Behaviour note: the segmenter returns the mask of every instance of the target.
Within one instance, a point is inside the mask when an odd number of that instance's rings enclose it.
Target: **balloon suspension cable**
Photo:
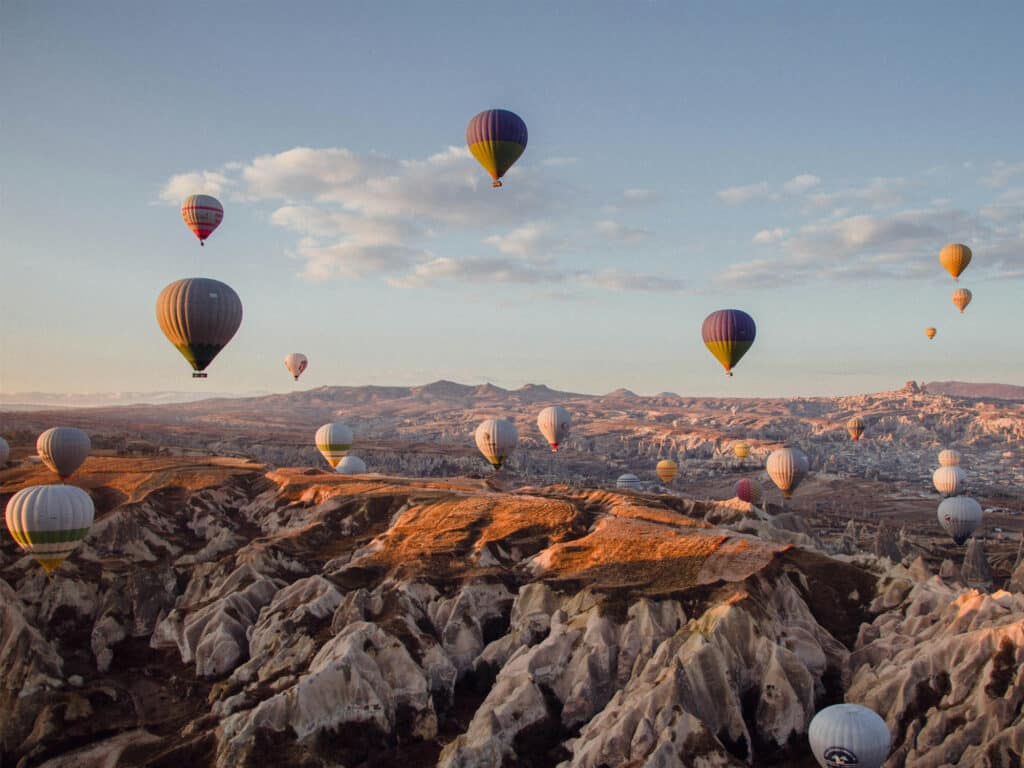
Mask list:
[[[499,180],[494,180],[492,184],[493,189],[494,188],[499,188],[503,186],[502,182]]]

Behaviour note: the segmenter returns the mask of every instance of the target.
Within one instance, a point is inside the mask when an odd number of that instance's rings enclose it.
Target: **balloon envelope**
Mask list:
[[[728,375],[732,376],[732,369],[750,348],[756,336],[756,326],[752,317],[743,311],[736,309],[724,309],[711,313],[704,321],[702,327],[702,338],[708,349],[723,366]]]
[[[300,376],[306,369],[308,365],[308,359],[303,353],[291,353],[285,357],[285,365],[288,370],[297,382]]]
[[[466,142],[471,153],[492,177],[494,188],[502,185],[500,179],[523,153],[527,145],[528,135],[526,124],[519,116],[510,111],[502,109],[491,109],[479,113],[470,120],[466,132]]]
[[[56,427],[45,431],[38,437],[36,445],[37,452],[45,465],[63,479],[70,477],[82,464],[91,450],[91,441],[84,431],[71,427]]]
[[[735,485],[735,495],[742,501],[755,505],[759,505],[763,498],[763,489],[760,483],[755,480],[744,478],[737,481]]]
[[[739,443],[734,446],[734,455],[741,460],[749,457],[751,449],[749,445],[745,443]]]
[[[808,737],[812,752],[822,768],[833,768],[854,765],[858,768],[881,768],[889,754],[891,747],[891,736],[885,721],[873,711],[861,705],[845,703],[827,707],[817,713],[810,723]]]
[[[316,446],[332,468],[336,468],[352,445],[354,436],[352,430],[346,425],[342,423],[328,423],[321,426],[317,431],[315,437]]]
[[[345,455],[338,463],[335,469],[336,473],[345,475],[364,474],[368,471],[365,463],[361,458],[351,455]]]
[[[656,473],[663,483],[670,483],[678,473],[678,465],[675,461],[666,459],[658,462],[656,466]]]
[[[936,328],[932,327],[925,328],[925,334],[929,340],[934,339],[937,332]]]
[[[966,472],[958,466],[942,466],[935,470],[933,474],[933,484],[936,490],[944,496],[955,496],[963,492],[965,489],[967,477]]]
[[[852,417],[847,423],[847,431],[854,441],[859,441],[860,438],[865,430],[865,426],[863,420],[859,417]]]
[[[770,478],[783,494],[785,498],[790,498],[797,487],[807,473],[809,464],[805,455],[798,449],[786,447],[773,451],[768,457],[766,464],[766,469]]]
[[[157,300],[157,320],[163,333],[195,370],[194,377],[206,377],[202,373],[236,333],[242,321],[242,305],[239,297],[229,285],[210,278],[190,278],[176,281],[164,288]]]
[[[965,496],[954,496],[945,499],[938,505],[937,516],[940,524],[958,545],[962,545],[971,534],[976,530],[982,519],[983,512],[979,503],[972,498]]]
[[[621,474],[617,479],[616,484],[616,488],[636,490],[641,489],[641,480],[634,474],[630,473]]]
[[[955,306],[959,309],[960,313],[963,313],[965,309],[972,299],[972,294],[970,290],[963,288],[957,288],[952,295],[952,300]]]
[[[0,467],[3,467],[8,461],[10,454],[10,447],[6,440],[0,437]]]
[[[940,263],[956,280],[967,267],[971,261],[972,255],[971,249],[966,245],[958,243],[945,245],[940,251],[939,256]]]
[[[41,485],[22,489],[12,496],[6,507],[6,522],[8,530],[20,548],[37,559],[47,572],[51,572],[64,561],[86,536],[94,518],[95,510],[90,496],[78,487],[67,485]]]
[[[541,432],[551,447],[553,452],[557,451],[559,446],[568,436],[571,426],[571,416],[568,410],[560,406],[550,406],[543,409],[538,416],[537,423]]]
[[[938,460],[941,466],[958,466],[961,462],[961,454],[957,451],[953,449],[943,449],[938,455]]]
[[[219,226],[223,219],[224,213],[221,203],[215,198],[209,195],[195,194],[184,199],[181,208],[181,215],[186,224],[203,244],[212,232]]]
[[[496,469],[500,469],[517,447],[518,433],[516,428],[512,422],[502,419],[489,419],[482,422],[475,431],[475,441],[478,448],[488,462]]]

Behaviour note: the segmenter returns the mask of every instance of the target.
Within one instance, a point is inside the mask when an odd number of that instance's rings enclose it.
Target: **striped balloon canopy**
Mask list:
[[[340,422],[323,424],[315,434],[315,445],[333,469],[335,469],[351,448],[353,443],[354,437],[352,429]]]
[[[972,293],[970,290],[963,288],[957,288],[952,295],[952,302],[959,310],[962,314],[972,299]]]
[[[656,466],[656,473],[663,483],[669,483],[676,477],[678,470],[678,465],[674,460],[666,459],[658,462]]]
[[[194,194],[184,199],[181,208],[181,214],[185,223],[198,238],[201,245],[205,245],[205,241],[220,224],[224,216],[223,207],[217,199],[209,195],[201,194]]]
[[[518,433],[514,424],[510,421],[503,419],[487,419],[480,423],[475,432],[475,441],[478,448],[488,462],[497,470],[503,466],[516,448],[518,439]]]
[[[763,497],[763,488],[758,481],[746,478],[742,478],[735,483],[735,496],[742,501],[755,505],[759,505]]]
[[[848,433],[856,443],[865,431],[865,425],[863,420],[856,415],[847,422],[846,426]]]
[[[955,280],[960,276],[970,263],[972,259],[972,250],[966,245],[958,243],[952,243],[945,246],[940,250],[939,257],[939,262]]]
[[[22,489],[12,496],[7,505],[5,517],[8,530],[19,547],[38,561],[48,573],[58,567],[78,546],[87,534],[94,518],[95,510],[92,500],[88,494],[79,488],[68,485],[41,485]]]
[[[711,313],[704,321],[702,327],[702,335],[705,345],[724,367],[727,375],[732,376],[732,369],[751,347],[756,335],[756,324],[749,314],[737,309],[724,309]]]
[[[190,278],[176,281],[166,286],[158,297],[156,310],[158,324],[165,335],[194,369],[193,378],[206,378],[205,369],[234,336],[241,324],[243,312],[241,300],[232,288],[224,283],[210,278]]]
[[[481,112],[472,118],[467,127],[466,139],[469,150],[491,176],[493,180],[492,187],[502,187],[501,179],[523,153],[527,145],[528,135],[526,124],[519,116],[510,111],[502,109],[492,109]]]

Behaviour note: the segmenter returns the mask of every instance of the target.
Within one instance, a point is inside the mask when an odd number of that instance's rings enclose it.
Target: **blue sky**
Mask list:
[[[8,1],[0,8],[3,196],[0,210],[4,288],[0,325],[2,391],[288,390],[283,355],[302,350],[312,361],[299,386],[424,383],[439,377],[513,387],[532,381],[586,393],[630,389],[727,396],[855,393],[892,388],[911,378],[1024,383],[1022,344],[1005,330],[1024,290],[1024,158],[1020,3],[695,3],[621,2],[451,3],[220,3],[191,10],[159,3],[70,4]],[[242,329],[198,383],[154,322],[154,300],[165,283],[197,274],[225,280],[240,294],[246,311]],[[466,121],[494,105],[515,110],[530,126],[529,148],[497,191],[463,146]],[[699,340],[700,321],[711,311],[732,305],[752,313],[760,330],[754,347],[729,380]],[[177,214],[180,197],[200,190],[216,194],[225,204],[226,220],[202,250]],[[962,317],[949,302],[954,283],[937,264],[937,250],[949,240],[971,243],[976,258],[960,281],[976,299]],[[934,343],[923,338],[927,324],[940,329]]]

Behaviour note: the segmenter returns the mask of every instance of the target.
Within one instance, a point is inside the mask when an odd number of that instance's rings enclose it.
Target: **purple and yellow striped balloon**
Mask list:
[[[526,124],[519,116],[510,111],[502,109],[494,109],[480,112],[467,125],[466,139],[469,150],[482,166],[486,169],[493,179],[492,187],[502,187],[501,178],[523,153],[526,147],[528,136]]]
[[[725,368],[727,375],[732,376],[732,369],[749,349],[753,343],[756,335],[756,326],[752,317],[743,311],[736,309],[724,309],[711,313],[704,321],[702,327],[702,337],[706,346]]]

